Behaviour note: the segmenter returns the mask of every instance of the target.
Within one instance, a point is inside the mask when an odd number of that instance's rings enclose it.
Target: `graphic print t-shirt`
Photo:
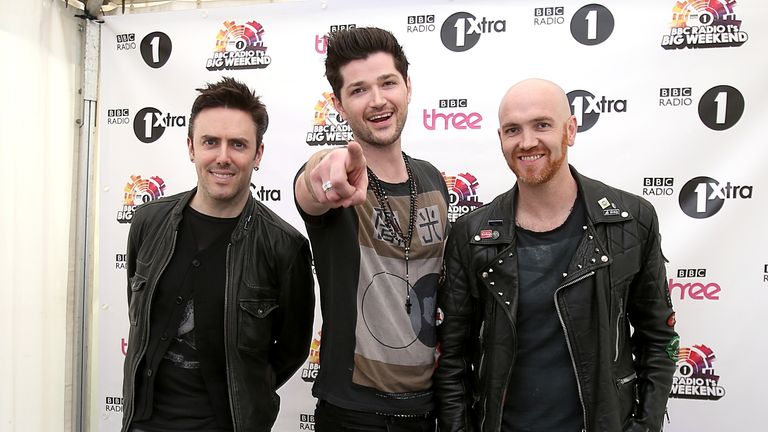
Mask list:
[[[303,214],[311,242],[320,287],[323,322],[320,350],[320,369],[313,391],[314,396],[344,408],[372,412],[404,414],[424,413],[432,409],[431,383],[435,360],[436,335],[435,330],[436,291],[442,265],[442,256],[447,227],[447,191],[442,175],[427,162],[411,159],[412,170],[417,182],[417,209],[408,267],[408,282],[407,286],[403,244],[386,225],[382,208],[372,190],[368,190],[367,202],[354,208],[333,210],[318,218]],[[409,185],[405,182],[400,184],[382,184],[397,222],[406,233],[410,217]],[[408,291],[412,306],[409,314],[405,306]]]

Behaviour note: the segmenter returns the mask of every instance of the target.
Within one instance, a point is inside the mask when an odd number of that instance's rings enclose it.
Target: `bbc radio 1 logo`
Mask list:
[[[741,30],[742,21],[737,19],[734,9],[736,1],[732,0],[709,1],[693,0],[676,1],[672,9],[672,19],[669,33],[662,36],[661,46],[665,49],[704,48],[738,47],[744,44],[748,39],[748,34]]]
[[[119,34],[115,35],[116,39],[116,47],[117,51],[135,50],[137,46],[135,41],[136,39],[135,33],[126,33],[124,34]]]
[[[312,339],[306,367],[301,369],[301,379],[306,382],[311,383],[315,381],[320,368],[320,358],[321,336],[321,332],[318,332],[316,337]]]
[[[225,21],[216,38],[216,43],[212,57],[208,58],[206,62],[206,69],[210,71],[256,69],[265,68],[271,64],[271,57],[266,54],[267,49],[264,38],[265,29],[258,21],[250,21],[244,24],[237,24],[233,21]]]
[[[143,143],[151,143],[157,141],[164,133],[167,128],[172,127],[182,127],[186,128],[187,124],[185,115],[174,115],[170,113],[164,113],[159,109],[152,107],[146,107],[139,110],[134,117],[133,122],[133,128],[135,136]]]
[[[698,105],[698,111],[700,119],[705,125],[711,129],[719,131],[728,129],[735,125],[740,119],[744,111],[745,105],[745,99],[741,92],[737,89],[728,85],[718,85],[706,91],[702,96]]]
[[[720,211],[726,201],[736,200],[751,199],[753,195],[753,186],[733,184],[729,181],[723,183],[710,177],[700,176],[692,179],[685,183],[681,189],[678,200],[681,210],[687,215],[693,218],[700,219],[711,217]]]
[[[491,19],[487,17],[483,17],[479,18],[468,12],[457,12],[448,17],[442,24],[440,34],[443,45],[448,49],[455,52],[464,52],[474,47],[479,41],[482,35],[489,34],[503,33],[506,32],[506,20],[502,19]]]
[[[674,178],[670,177],[645,177],[643,180],[642,196],[672,196],[674,193]]]
[[[314,414],[300,413],[299,416],[299,430],[310,430],[315,431],[315,419]]]
[[[441,173],[447,186],[449,199],[448,214],[448,218],[450,222],[455,222],[457,218],[472,211],[484,204],[479,201],[477,190],[479,187],[479,183],[476,177],[469,173],[460,173],[455,176],[448,175]]]
[[[123,253],[118,253],[116,254],[115,255],[115,269],[122,270],[126,270],[127,254]]]
[[[407,33],[417,33],[434,32],[436,28],[435,25],[435,15],[430,14],[428,15],[413,15],[407,17]]]
[[[134,211],[137,206],[160,198],[164,196],[166,185],[163,179],[157,176],[154,176],[144,180],[140,175],[131,175],[129,183],[128,181],[124,188],[122,209],[118,211],[116,220],[120,223],[130,223],[132,219]]]
[[[468,99],[439,99],[437,108],[432,108],[431,110],[423,109],[423,125],[428,130],[443,130],[454,129],[458,130],[475,129],[480,129],[483,118],[481,114],[468,109]]]
[[[156,31],[148,34],[142,39],[139,48],[142,58],[149,67],[156,69],[162,67],[167,63],[171,56],[173,48],[172,42],[169,36],[165,32]]]
[[[615,20],[610,10],[604,6],[599,4],[589,4],[582,7],[575,12],[571,19],[570,26],[571,35],[576,41],[584,45],[591,46],[600,44],[606,41],[611,35],[614,29],[615,24]]]
[[[117,397],[113,396],[111,397],[107,396],[105,399],[105,412],[123,412],[123,397]]]
[[[353,139],[353,134],[351,128],[348,123],[337,111],[333,103],[332,93],[328,92],[324,92],[321,99],[315,105],[312,129],[306,134],[306,143],[311,146],[326,145],[344,145]]]
[[[557,6],[553,7],[538,7],[534,9],[534,21],[533,19],[534,26],[544,26],[564,24],[565,20],[564,13],[566,9],[562,6]]]
[[[130,124],[130,112],[128,108],[119,108],[115,109],[107,109],[107,125],[119,125]]]
[[[664,87],[659,89],[659,106],[664,107],[673,107],[688,106],[692,105],[693,101],[692,97],[693,93],[691,87]]]
[[[707,278],[707,268],[682,268],[677,270],[675,279],[670,276],[668,286],[670,298],[682,301],[689,300],[699,301],[706,300],[716,301],[720,299],[721,286],[717,283]]]
[[[720,384],[720,376],[716,375],[714,365],[716,358],[714,351],[708,346],[702,344],[689,347],[679,347],[677,368],[674,374],[671,388],[670,397],[681,399],[712,400],[720,400],[725,394],[725,390]]]
[[[572,90],[567,95],[572,115],[576,116],[578,127],[578,132],[583,132],[588,130],[596,124],[601,114],[612,113],[625,113],[627,110],[627,99],[609,99],[605,96],[598,97],[586,90]]]

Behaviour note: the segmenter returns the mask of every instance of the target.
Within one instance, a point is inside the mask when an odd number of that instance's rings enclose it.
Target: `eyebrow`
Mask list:
[[[527,123],[532,123],[547,122],[552,123],[554,122],[554,118],[549,116],[540,116],[532,119]],[[520,126],[520,123],[514,121],[510,121],[502,124],[501,127],[504,128],[512,126]]]
[[[217,136],[205,134],[201,136],[201,140],[206,140],[210,139],[217,140],[217,141],[222,139],[221,138]],[[247,138],[243,137],[233,137],[228,140],[232,141],[248,143],[250,142]]]
[[[395,73],[388,73],[379,76],[375,79],[378,81],[382,81],[387,80],[393,78],[397,78],[398,75]],[[360,86],[364,84],[364,80],[357,80],[359,81],[352,82],[345,86],[345,88],[351,88]]]

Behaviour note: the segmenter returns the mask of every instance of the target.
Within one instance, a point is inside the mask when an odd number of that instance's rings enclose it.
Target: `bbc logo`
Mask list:
[[[689,97],[692,95],[692,91],[690,87],[682,87],[680,88],[660,88],[660,97]]]
[[[108,109],[108,114],[107,112],[108,117],[129,117],[129,109],[125,108],[127,109]]]
[[[416,15],[412,16],[408,16],[407,19],[409,25],[418,24],[431,24],[435,22],[435,15]]]
[[[534,14],[536,17],[549,16],[562,16],[564,13],[564,7],[553,7],[535,8]]]
[[[120,34],[116,35],[117,43],[134,42],[135,40],[135,36],[134,32],[129,34]]]
[[[439,108],[455,108],[459,107],[463,108],[467,107],[467,99],[439,99]]]
[[[300,421],[304,423],[313,423],[315,422],[314,415],[310,414],[300,414]]]
[[[690,268],[692,269],[678,269],[677,274],[677,278],[691,278],[695,277],[698,278],[702,278],[706,277],[706,269],[702,268],[700,269],[696,269]]]
[[[650,177],[652,178],[644,178],[643,182],[643,186],[648,187],[672,187],[674,182],[673,178]]]
[[[333,33],[344,30],[348,30],[356,28],[356,24],[347,24],[345,25],[331,25],[330,28],[330,33]]]
[[[106,404],[109,405],[122,405],[123,403],[123,398],[119,397],[106,397]]]

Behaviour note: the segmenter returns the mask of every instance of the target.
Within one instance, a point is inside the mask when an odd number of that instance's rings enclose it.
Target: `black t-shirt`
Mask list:
[[[179,291],[185,300],[180,306],[184,311],[169,318],[168,326],[176,328],[175,335],[169,338],[166,349],[157,367],[153,384],[151,417],[136,421],[132,425],[150,432],[191,430],[208,432],[232,431],[231,424],[223,425],[217,420],[209,389],[201,370],[201,360],[195,326],[195,292],[185,293],[191,285],[185,281]],[[187,207],[184,212],[174,257],[194,257],[191,261],[211,266],[220,275],[222,297],[223,293],[226,246],[239,218],[217,218],[206,215]],[[165,274],[174,273],[180,270],[172,267],[189,265],[186,259],[177,260],[172,259]],[[171,286],[170,284],[160,284],[158,288]],[[223,321],[219,333],[223,336]],[[184,254],[178,249],[185,248]]]
[[[581,200],[577,198],[571,213],[563,225],[548,232],[533,232],[517,227],[517,242],[519,285],[518,291],[519,299],[516,322],[517,336],[517,355],[507,390],[502,422],[502,432],[576,432],[582,429],[583,419],[574,368],[569,352],[565,336],[555,305],[555,293],[583,234],[585,214]]]

